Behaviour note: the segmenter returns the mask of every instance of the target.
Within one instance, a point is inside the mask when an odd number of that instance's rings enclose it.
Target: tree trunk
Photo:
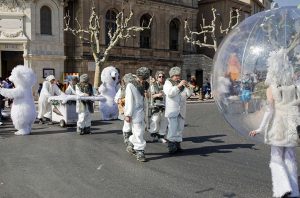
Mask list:
[[[96,67],[95,68],[94,83],[94,88],[97,89],[98,89],[99,85],[100,87],[101,78],[101,74],[100,72],[102,67],[104,63],[100,61],[97,61],[95,60]]]

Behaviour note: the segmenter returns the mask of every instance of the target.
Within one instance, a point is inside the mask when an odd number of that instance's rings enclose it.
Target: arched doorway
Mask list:
[[[24,65],[23,51],[1,51],[1,73],[3,78],[9,77],[13,68],[18,65]]]

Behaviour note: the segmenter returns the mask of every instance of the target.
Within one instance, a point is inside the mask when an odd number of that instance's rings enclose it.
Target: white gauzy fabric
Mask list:
[[[65,95],[58,87],[56,84],[52,84],[48,81],[44,81],[38,102],[38,118],[40,119],[44,117],[51,119],[52,114],[51,109],[51,104],[48,100],[49,97],[51,96],[58,95]]]
[[[297,164],[295,154],[295,147],[282,147],[272,146],[271,149],[271,156],[270,167],[272,176],[273,190],[273,197],[282,197],[285,193],[290,192],[291,192],[290,198],[291,197],[299,197],[298,179],[297,168]]]

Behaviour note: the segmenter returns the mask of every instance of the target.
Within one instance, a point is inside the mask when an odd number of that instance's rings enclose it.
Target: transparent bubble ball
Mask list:
[[[214,97],[220,111],[231,126],[239,133],[247,137],[249,132],[253,130],[258,129],[263,118],[267,103],[266,98],[266,90],[268,86],[265,83],[268,70],[268,60],[272,52],[282,49],[289,51],[286,55],[293,68],[293,82],[300,85],[300,9],[293,7],[282,7],[258,13],[246,19],[229,33],[220,45],[214,58],[214,64],[212,80],[212,89]],[[253,138],[260,142],[264,142],[264,134],[262,133]]]

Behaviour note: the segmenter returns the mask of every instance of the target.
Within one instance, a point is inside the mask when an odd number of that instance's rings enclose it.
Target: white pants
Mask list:
[[[298,181],[297,166],[296,158],[295,153],[295,147],[285,147],[271,146],[271,156],[270,167],[272,176],[273,192],[273,197],[279,197],[283,196],[286,192],[291,192],[291,197],[299,197]]]
[[[78,116],[77,127],[81,128],[90,127],[91,125],[91,114],[88,109],[89,108],[85,108],[85,111],[81,113],[78,113]]]
[[[182,135],[184,128],[184,122],[185,122],[182,116],[180,114],[176,117],[168,117],[168,123],[169,121],[168,130],[167,139],[172,142],[182,142]]]
[[[146,146],[146,141],[144,139],[145,125],[143,121],[142,122],[136,123],[132,123],[132,134],[129,138],[129,140],[134,146],[134,150],[144,150]]]
[[[165,112],[163,111],[164,112],[159,111],[161,112],[154,113],[151,117],[150,123],[150,127],[149,132],[152,133],[157,133],[161,135],[166,135],[168,124],[168,119],[164,116]]]
[[[122,129],[123,133],[126,133],[131,132],[131,127],[132,129],[131,123],[129,123],[124,120],[123,128]]]

